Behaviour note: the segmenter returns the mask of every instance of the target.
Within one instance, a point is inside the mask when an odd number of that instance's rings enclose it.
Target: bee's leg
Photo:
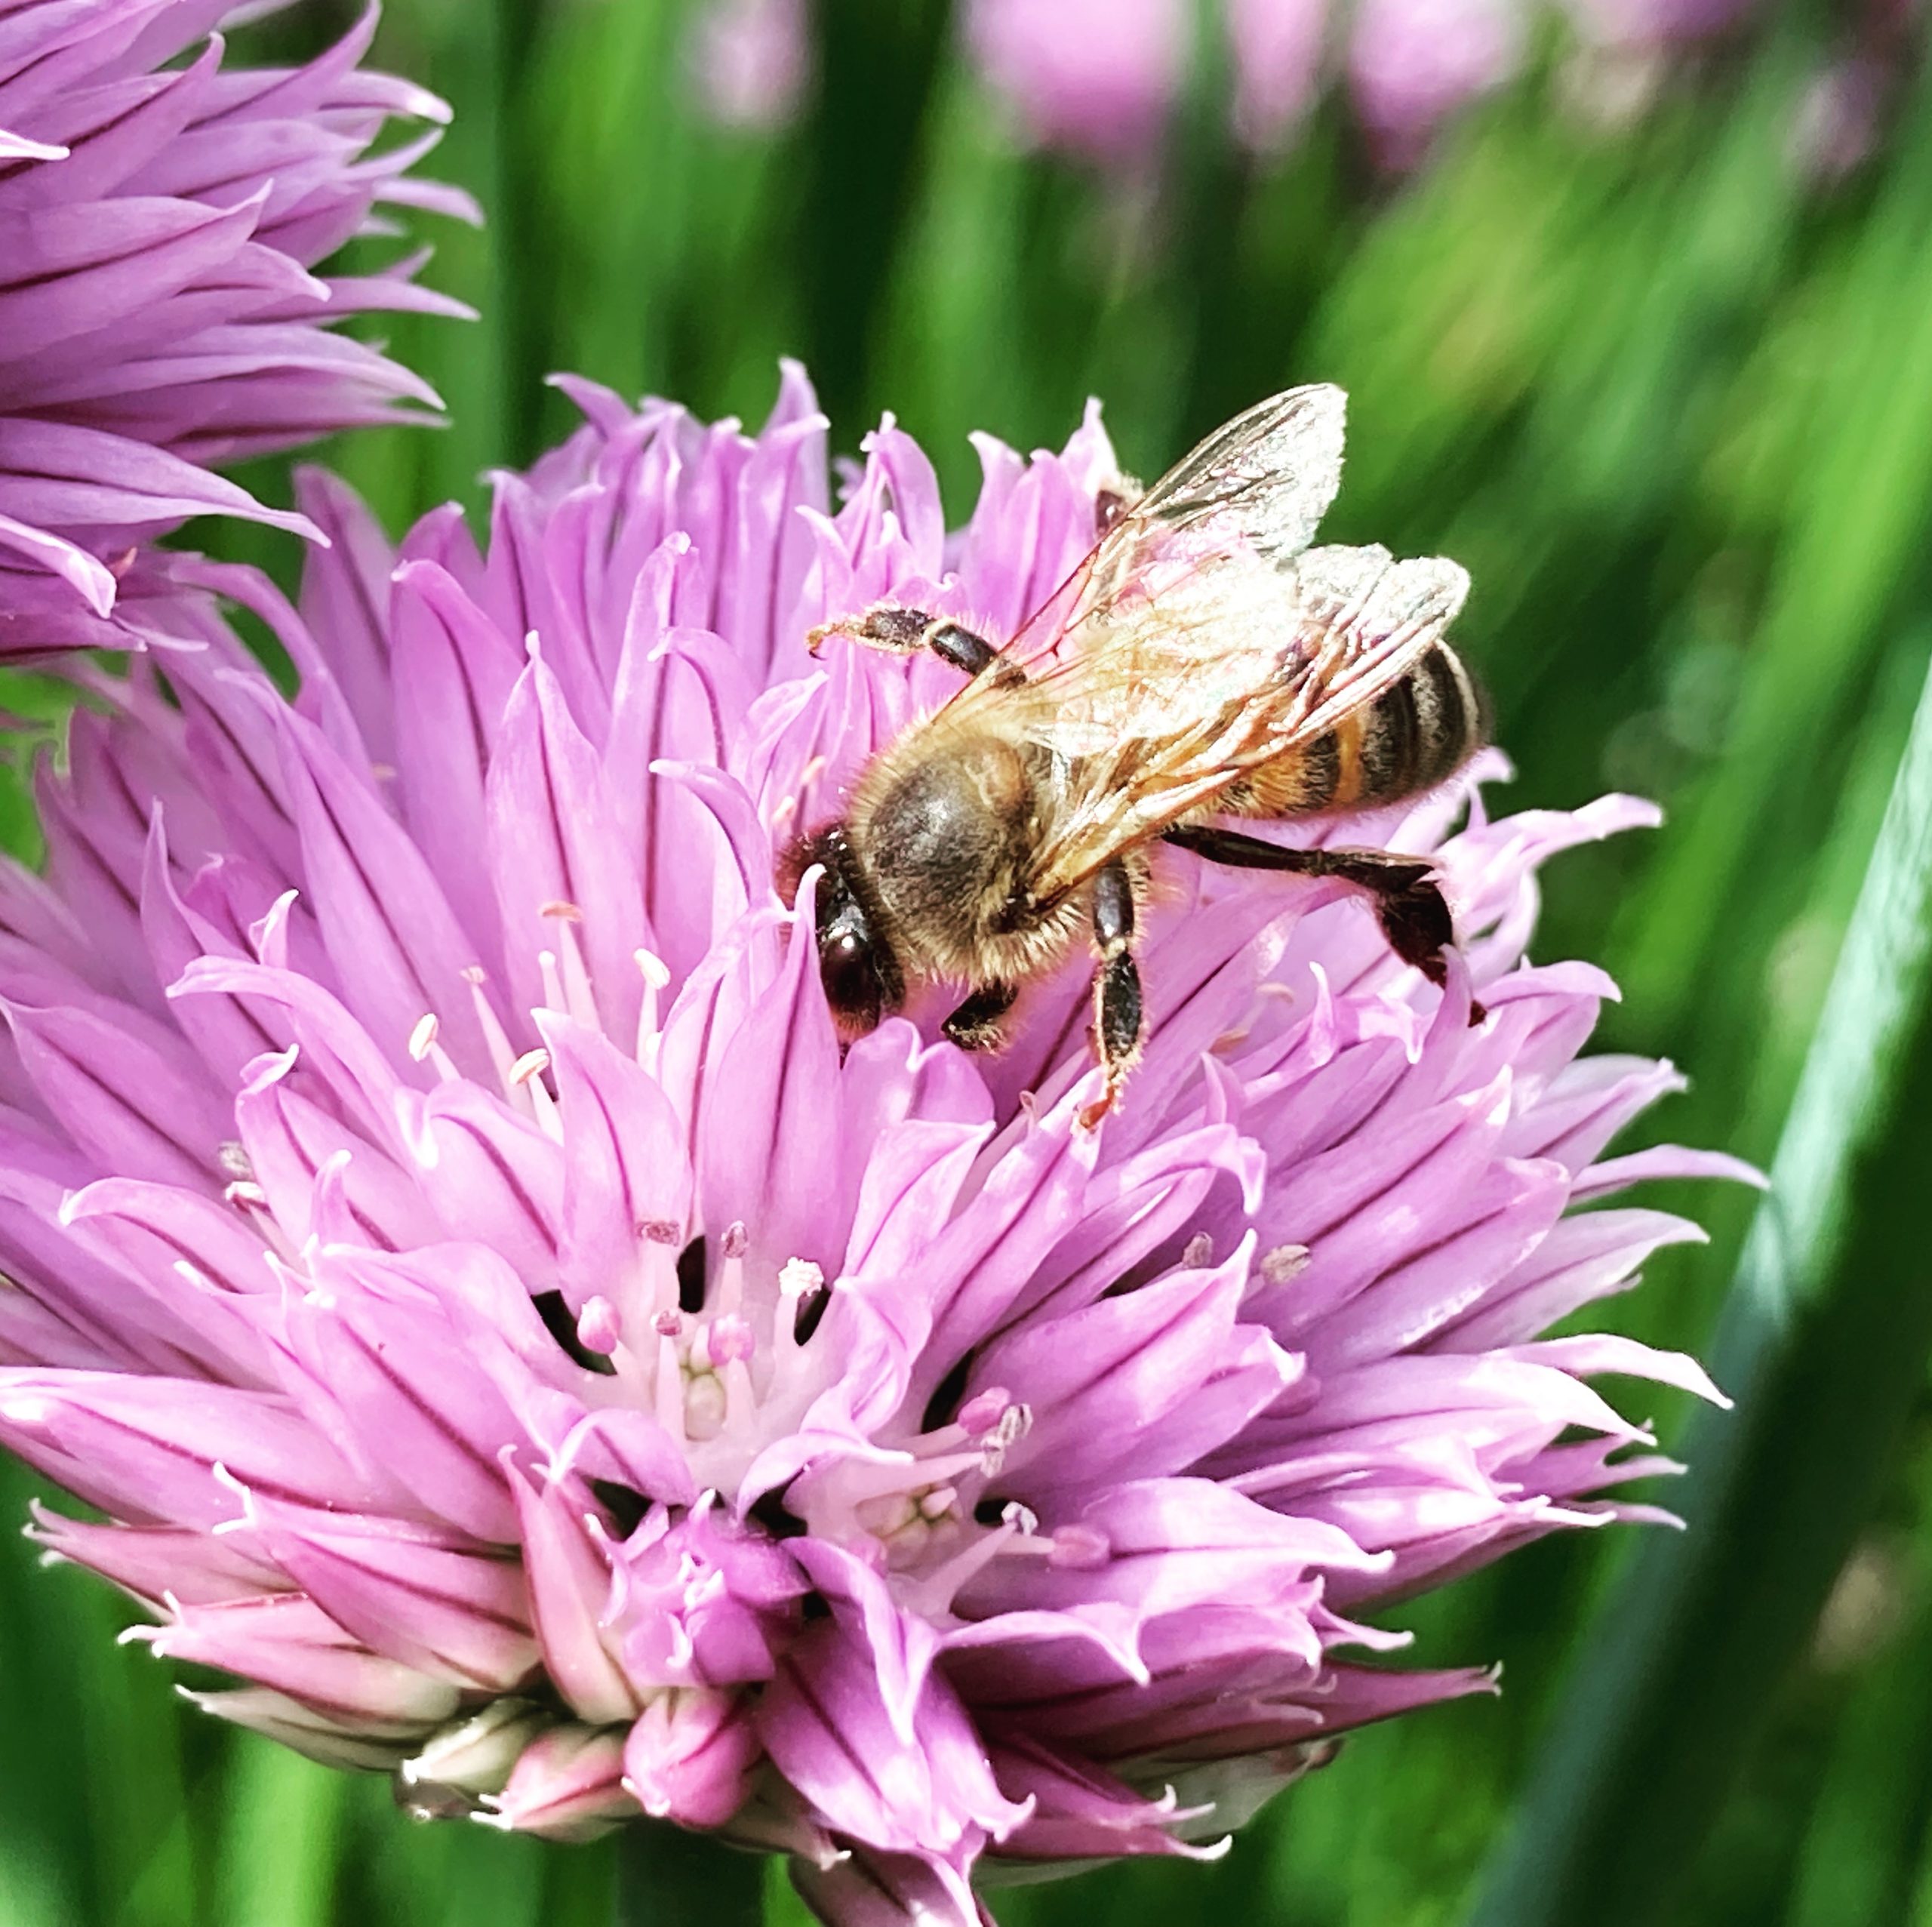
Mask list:
[[[1211,827],[1182,827],[1165,832],[1166,840],[1218,864],[1340,879],[1371,894],[1384,934],[1396,955],[1440,987],[1447,981],[1443,951],[1456,942],[1453,920],[1431,863],[1423,859],[1373,850],[1289,848],[1238,833]],[[1472,1005],[1471,1022],[1479,1022],[1484,1014],[1479,1003]]]
[[[908,654],[927,648],[968,676],[975,678],[991,668],[1002,682],[1023,681],[1023,673],[986,639],[951,620],[911,607],[888,605],[875,607],[858,619],[819,625],[807,633],[808,646],[814,654],[827,637],[837,633],[893,653]]]
[[[999,1021],[1011,1008],[1017,996],[1017,986],[995,981],[976,987],[946,1019],[942,1027],[945,1036],[963,1049],[971,1051],[996,1048],[1004,1040]]]
[[[1093,1128],[1113,1106],[1124,1079],[1139,1056],[1145,1027],[1142,987],[1132,947],[1136,924],[1133,881],[1125,865],[1117,858],[1098,871],[1091,890],[1094,936],[1101,962],[1094,980],[1096,1039],[1106,1082],[1100,1099],[1083,1111],[1080,1121],[1085,1128]]]

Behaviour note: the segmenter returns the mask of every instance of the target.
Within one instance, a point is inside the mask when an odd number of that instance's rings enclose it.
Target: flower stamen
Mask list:
[[[462,975],[470,991],[473,1010],[498,1079],[506,1096],[514,1097],[515,1070],[519,1060],[485,991],[488,976],[480,965],[472,964],[463,970]]]
[[[1264,1282],[1272,1287],[1287,1283],[1307,1268],[1311,1256],[1309,1248],[1300,1244],[1288,1244],[1276,1247],[1262,1254],[1257,1267]]]
[[[720,1242],[721,1257],[716,1294],[716,1309],[721,1315],[737,1312],[743,1301],[744,1278],[743,1260],[749,1247],[749,1233],[743,1221],[734,1221],[726,1227]]]
[[[793,1305],[791,1334],[795,1344],[803,1347],[814,1333],[829,1301],[830,1294],[822,1268],[811,1261],[795,1257],[787,1260],[779,1272],[778,1284],[782,1296]]]
[[[661,1031],[660,996],[672,980],[668,966],[651,950],[638,947],[632,954],[645,986],[640,1009],[635,1055],[638,1064],[648,1071],[655,1070]]]
[[[583,912],[574,903],[555,902],[546,906],[543,914],[555,925],[561,962],[565,1011],[576,1021],[592,1029],[598,1027],[599,1020],[590,977],[577,934],[577,926],[583,922]]]

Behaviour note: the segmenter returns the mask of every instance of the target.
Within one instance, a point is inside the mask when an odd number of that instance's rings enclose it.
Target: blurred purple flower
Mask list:
[[[1321,82],[1327,12],[1324,0],[1226,0],[1226,29],[1233,59],[1235,133],[1244,146],[1263,151],[1280,146],[1291,136],[1316,99]]]
[[[1528,0],[1364,0],[1349,11],[1332,11],[1324,0],[1221,0],[1235,139],[1263,155],[1289,144],[1326,85],[1343,82],[1374,160],[1388,170],[1407,171],[1422,162],[1438,130],[1461,107],[1507,82],[1522,69],[1537,8]],[[1189,9],[1177,0],[1115,0],[1115,5],[1036,5],[1034,0],[966,0],[964,42],[983,81],[1008,106],[1026,140],[1125,171],[1142,166],[1158,149],[1189,79],[1192,61]],[[1657,54],[1722,33],[1753,10],[1754,0],[1557,0],[1589,50]],[[1853,71],[1817,103],[1818,115],[1846,122],[1849,134],[1826,129],[1826,156],[1861,137],[1865,77]]]
[[[1130,165],[1155,149],[1185,81],[1190,54],[1191,9],[1187,0],[1059,0],[1044,6],[1036,0],[970,0],[964,14],[966,42],[984,78],[1011,106],[1024,137],[1041,147],[1064,148],[1104,163]]]
[[[1716,36],[1752,11],[1754,0],[1563,0],[1583,40],[1592,45],[1626,51],[1655,51]]]
[[[384,231],[371,212],[380,203],[474,217],[467,198],[407,174],[438,135],[371,153],[388,118],[446,120],[443,103],[407,82],[358,68],[375,26],[374,11],[334,49],[300,71],[226,70],[215,24],[232,8],[207,0],[0,0],[0,656],[98,645],[127,648],[140,632],[116,610],[121,559],[142,539],[202,513],[239,516],[313,534],[303,516],[269,509],[209,466],[300,444],[348,425],[418,418],[408,405],[441,405],[428,386],[372,348],[329,330],[336,318],[383,309],[460,314],[466,309],[414,283],[420,254],[371,276],[318,278],[310,269],[358,232]]]
[[[1156,149],[1186,80],[1191,59],[1189,10],[1177,0],[1114,0],[1111,5],[1041,7],[1026,0],[973,0],[965,17],[968,44],[987,83],[1009,103],[1029,139],[1112,165],[1143,160]],[[1512,74],[1521,57],[1524,26],[1517,0],[1365,0],[1349,28],[1347,67],[1358,110],[1379,159],[1389,166],[1412,166],[1447,112]],[[1284,145],[1307,113],[1322,85],[1327,21],[1323,0],[1225,0],[1223,24],[1230,57],[1234,134],[1248,148],[1263,152]]]
[[[1810,177],[1832,182],[1850,174],[1869,157],[1878,143],[1887,110],[1896,88],[1898,69],[1884,60],[1861,53],[1836,60],[1816,74],[1802,96],[1789,142],[1795,160]]]
[[[1454,110],[1508,81],[1519,68],[1525,51],[1527,21],[1522,0],[1363,0],[1355,16],[1348,46],[1348,72],[1357,112],[1377,157],[1385,165],[1399,169],[1411,167],[1421,159],[1438,127]]]
[[[1174,852],[1147,953],[1153,1034],[1121,1109],[1094,1132],[1081,970],[1032,990],[1008,1051],[974,1059],[900,1017],[841,1052],[819,979],[808,878],[795,911],[774,894],[775,862],[868,756],[952,686],[943,664],[804,648],[808,626],[894,595],[1009,633],[1088,544],[1113,460],[1097,419],[1030,462],[989,439],[973,518],[949,536],[927,459],[888,420],[835,513],[823,417],[795,368],[758,436],[566,381],[587,423],[527,476],[500,475],[485,547],[445,508],[391,549],[340,484],[308,473],[300,499],[334,546],[312,555],[299,610],[251,571],[171,556],[153,565],[171,636],[74,718],[67,761],[42,777],[48,876],[0,870],[0,1439],[107,1516],[35,1516],[35,1536],[143,1602],[156,1651],[240,1676],[203,1705],[329,1762],[389,1770],[414,1808],[571,1838],[646,1814],[789,1852],[811,1904],[835,1922],[976,1921],[975,1870],[1200,1849],[1362,1722],[1491,1685],[1488,1674],[1364,1664],[1405,1643],[1364,1616],[1554,1530],[1657,1514],[1599,1495],[1669,1467],[1586,1381],[1624,1373],[1711,1393],[1695,1364],[1608,1334],[1540,1337],[1694,1227],[1603,1201],[1644,1178],[1736,1172],[1729,1160],[1669,1149],[1603,1159],[1619,1128],[1679,1081],[1667,1064],[1578,1055],[1611,986],[1588,965],[1524,962],[1546,857],[1653,817],[1631,799],[1488,821],[1469,777],[1349,834],[1437,854],[1468,943],[1443,993],[1395,964],[1364,908],[1316,886],[1210,871]],[[302,673],[285,700],[226,626],[223,597],[267,622]]]
[[[691,54],[701,99],[712,118],[727,126],[770,130],[786,125],[795,116],[812,82],[814,54],[807,0],[711,0],[694,22]]]

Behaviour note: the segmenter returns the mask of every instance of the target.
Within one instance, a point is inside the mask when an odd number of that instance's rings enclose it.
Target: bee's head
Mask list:
[[[798,882],[809,868],[821,865],[823,873],[816,892],[816,935],[822,979],[829,1004],[842,1035],[853,1038],[873,1030],[887,1011],[898,1008],[904,996],[903,974],[866,890],[842,825],[835,825],[797,843],[781,866],[780,885],[788,900],[795,900]]]

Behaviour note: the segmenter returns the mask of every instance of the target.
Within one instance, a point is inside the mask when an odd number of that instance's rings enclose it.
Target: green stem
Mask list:
[[[762,1927],[764,1856],[725,1846],[714,1837],[657,1821],[645,1821],[627,1827],[618,1839],[615,1927]]]

